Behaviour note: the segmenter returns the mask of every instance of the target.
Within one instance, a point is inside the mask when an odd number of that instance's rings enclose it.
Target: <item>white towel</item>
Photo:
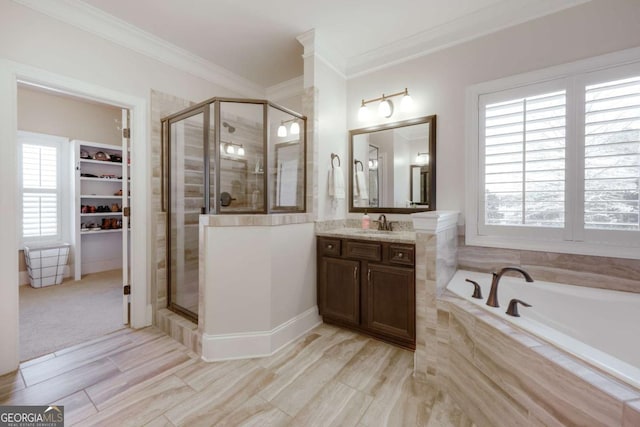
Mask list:
[[[354,190],[356,195],[359,199],[364,200],[368,199],[369,197],[366,178],[364,171],[357,171],[356,173],[355,186]]]
[[[329,172],[329,196],[338,199],[345,199],[345,189],[343,173],[341,168],[338,166],[332,168]]]

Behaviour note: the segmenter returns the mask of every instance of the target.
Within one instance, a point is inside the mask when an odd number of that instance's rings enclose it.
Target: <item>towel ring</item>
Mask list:
[[[356,171],[358,171],[357,167],[358,165],[359,163],[361,167],[360,171],[364,171],[363,163],[361,161],[357,160],[355,160],[354,163]]]
[[[333,169],[334,167],[334,159],[336,159],[337,157],[338,163],[338,167],[342,166],[341,165],[340,159],[339,155],[335,154],[336,153],[331,153],[331,165]]]

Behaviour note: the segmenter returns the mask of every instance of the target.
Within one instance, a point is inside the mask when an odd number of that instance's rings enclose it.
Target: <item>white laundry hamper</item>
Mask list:
[[[64,243],[58,243],[47,245],[28,245],[24,247],[24,254],[31,287],[38,288],[60,284],[62,283],[70,249],[70,244]]]

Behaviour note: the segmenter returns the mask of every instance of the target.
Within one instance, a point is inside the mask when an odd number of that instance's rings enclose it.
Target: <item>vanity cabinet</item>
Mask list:
[[[318,237],[317,242],[318,270],[318,304],[321,316],[325,322],[351,328],[383,340],[411,349],[415,349],[415,245],[408,244],[323,237]]]

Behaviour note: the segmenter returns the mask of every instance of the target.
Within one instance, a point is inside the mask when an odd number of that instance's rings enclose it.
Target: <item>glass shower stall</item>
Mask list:
[[[163,140],[162,167],[163,171],[162,208],[167,214],[167,307],[197,323],[199,286],[199,215],[302,213],[306,211],[306,117],[265,100],[213,98],[162,119]]]

